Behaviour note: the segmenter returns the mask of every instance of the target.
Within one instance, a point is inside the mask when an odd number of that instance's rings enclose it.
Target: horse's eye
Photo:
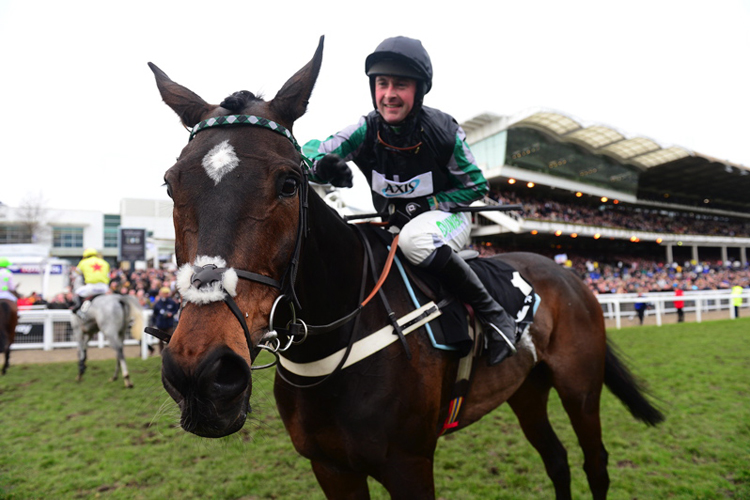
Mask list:
[[[297,192],[299,185],[299,181],[295,178],[291,177],[287,177],[284,181],[281,190],[281,196],[288,197],[294,196]]]
[[[174,197],[172,195],[172,189],[170,184],[165,180],[163,186],[165,186],[167,190],[167,194],[170,198]]]

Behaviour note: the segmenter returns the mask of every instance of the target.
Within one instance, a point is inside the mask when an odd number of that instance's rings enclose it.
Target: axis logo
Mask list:
[[[392,180],[377,172],[373,171],[372,176],[372,190],[385,198],[403,197],[401,198],[414,198],[432,195],[433,191],[432,173],[428,172],[415,177],[401,183],[397,178]]]
[[[393,197],[409,195],[415,191],[419,185],[420,181],[418,179],[416,180],[401,184],[397,183],[389,182],[386,187],[382,189],[381,194],[386,197]]]

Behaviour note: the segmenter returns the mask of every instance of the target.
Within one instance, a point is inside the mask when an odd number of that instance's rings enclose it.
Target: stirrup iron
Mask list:
[[[491,323],[487,323],[488,326],[494,329],[494,331],[498,333],[505,342],[506,342],[512,353],[511,356],[516,354],[517,350],[515,346],[507,337],[498,327]]]

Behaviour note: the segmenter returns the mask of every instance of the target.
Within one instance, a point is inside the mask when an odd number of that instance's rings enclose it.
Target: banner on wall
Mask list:
[[[141,228],[120,228],[119,236],[120,240],[118,260],[123,261],[128,261],[133,262],[146,260],[146,230]]]

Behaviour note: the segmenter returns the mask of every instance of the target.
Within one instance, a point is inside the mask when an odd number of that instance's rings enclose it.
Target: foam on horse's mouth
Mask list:
[[[226,269],[221,276],[221,280],[209,284],[205,284],[198,288],[193,285],[191,281],[194,274],[194,266],[201,267],[208,265],[213,265],[219,268],[225,268],[226,262],[219,256],[210,257],[208,256],[200,256],[191,264],[185,264],[181,266],[177,274],[177,288],[182,298],[187,301],[198,304],[206,304],[224,300],[225,292],[232,297],[236,296],[236,288],[238,280],[237,274],[233,268]]]

